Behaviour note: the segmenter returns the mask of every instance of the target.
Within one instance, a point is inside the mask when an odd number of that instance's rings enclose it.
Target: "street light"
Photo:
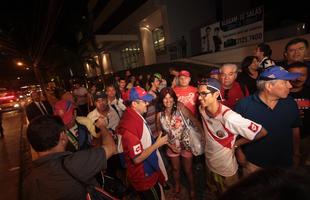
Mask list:
[[[19,61],[17,63],[18,66],[23,66],[23,63]]]

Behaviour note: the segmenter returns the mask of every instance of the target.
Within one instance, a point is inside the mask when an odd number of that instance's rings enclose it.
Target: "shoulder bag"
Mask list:
[[[185,125],[185,131],[188,133],[189,137],[189,143],[191,150],[193,154],[193,155],[198,156],[203,154],[204,152],[204,144],[201,142],[203,141],[201,133],[198,132],[197,128],[196,128],[189,124],[192,122],[188,123],[188,122],[185,118],[181,110],[179,110],[183,121]]]

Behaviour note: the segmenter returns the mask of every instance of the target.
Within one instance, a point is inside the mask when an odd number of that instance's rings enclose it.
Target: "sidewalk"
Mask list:
[[[0,189],[1,199],[19,200],[20,176],[20,141],[21,133],[23,129],[23,123],[24,117],[22,113],[15,112],[3,113],[3,118],[4,138],[0,138]]]

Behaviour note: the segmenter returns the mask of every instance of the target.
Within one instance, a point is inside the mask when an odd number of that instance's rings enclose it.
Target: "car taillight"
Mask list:
[[[9,100],[17,98],[13,95],[8,95],[10,96],[6,96],[0,97],[0,100]]]

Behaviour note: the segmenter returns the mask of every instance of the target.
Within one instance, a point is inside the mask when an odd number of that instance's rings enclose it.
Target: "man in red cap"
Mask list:
[[[69,140],[69,142],[67,146],[67,150],[74,152],[80,150],[88,149],[90,146],[90,135],[88,130],[84,125],[80,124],[76,121],[76,109],[74,105],[71,101],[61,100],[54,105],[54,114],[60,117],[62,120],[67,129],[66,131],[65,131],[68,136]]]
[[[194,87],[189,85],[189,84],[191,80],[191,76],[189,72],[185,70],[181,70],[183,71],[180,71],[178,77],[179,81],[179,85],[173,88],[178,98],[178,101],[182,102],[192,113],[195,117],[197,111],[196,107],[197,97],[197,88]]]
[[[129,99],[130,105],[124,112],[117,130],[117,134],[121,136],[122,145],[128,172],[128,179],[133,187],[138,193],[140,199],[144,200],[163,199],[164,196],[161,185],[167,178],[166,171],[161,157],[159,153],[158,148],[168,143],[167,137],[160,134],[156,140],[152,136],[151,131],[142,115],[146,113],[148,104],[153,100],[153,96],[140,87],[132,87],[129,92]]]

